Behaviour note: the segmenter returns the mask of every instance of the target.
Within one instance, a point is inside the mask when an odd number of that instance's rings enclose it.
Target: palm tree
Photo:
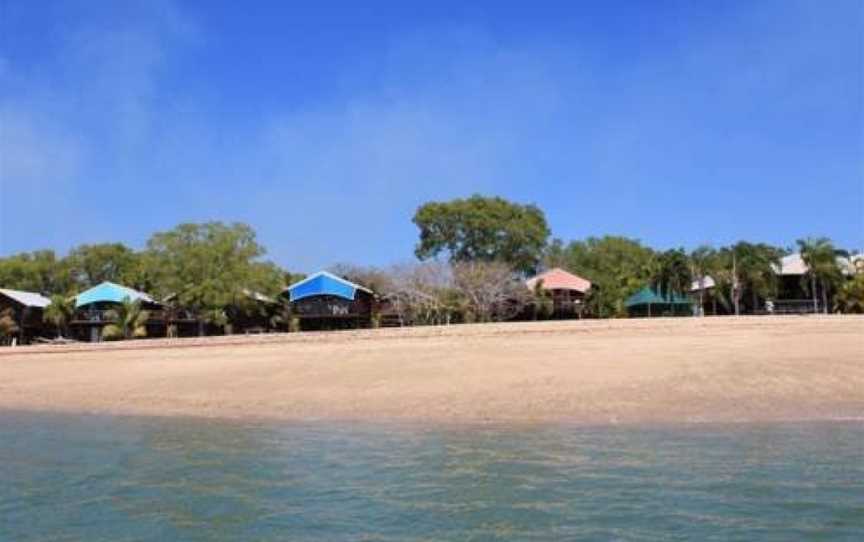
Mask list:
[[[58,332],[58,338],[65,336],[69,322],[72,320],[75,309],[74,298],[67,297],[60,295],[55,295],[51,297],[51,302],[45,309],[43,316],[43,320],[52,324]]]
[[[844,283],[838,290],[834,300],[834,310],[838,312],[847,313],[855,313],[859,314],[864,313],[864,271],[858,271],[852,278]]]
[[[776,294],[777,278],[777,270],[780,266],[783,253],[782,249],[761,243],[756,244],[741,242],[736,245],[740,255],[737,262],[743,285],[750,289],[752,300],[752,310],[757,311],[759,297],[765,298]]]
[[[728,292],[736,316],[741,314],[741,303],[744,292],[749,288],[753,297],[753,310],[757,308],[759,296],[767,297],[774,291],[776,284],[776,268],[779,267],[782,250],[766,244],[754,244],[741,241],[730,247],[725,247],[717,252],[712,259],[711,272],[716,284],[715,293],[721,301],[725,303],[724,292]]]
[[[673,299],[677,295],[686,295],[692,283],[692,271],[686,253],[682,248],[677,250],[669,250],[659,255],[651,281],[652,288],[656,290],[663,299]]]
[[[107,339],[129,339],[135,337],[142,337],[146,336],[146,323],[149,318],[149,312],[142,309],[140,300],[132,301],[128,296],[118,305],[109,311],[109,317],[113,322],[105,327],[103,331],[103,337]]]
[[[804,288],[809,291],[812,297],[814,313],[818,311],[817,283],[820,287],[824,314],[828,312],[828,290],[842,281],[843,276],[841,268],[837,261],[838,257],[848,257],[848,252],[836,249],[829,239],[823,238],[809,238],[796,240],[803,261],[807,268],[803,281]]]

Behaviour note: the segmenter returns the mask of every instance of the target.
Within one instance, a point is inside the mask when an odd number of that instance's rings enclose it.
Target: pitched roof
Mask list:
[[[793,276],[806,274],[808,270],[808,265],[804,262],[800,253],[793,253],[781,258],[780,267],[774,267],[775,272],[779,275]],[[843,273],[852,274],[855,272],[855,262],[863,257],[861,255],[853,255],[848,258],[841,256],[836,257],[837,263]]]
[[[650,287],[645,287],[635,293],[626,300],[625,305],[627,308],[639,305],[652,304],[661,304],[688,305],[692,303],[690,299],[682,295],[669,293],[664,297]]]
[[[538,282],[542,280],[542,288],[545,290],[555,290],[559,289],[568,290],[575,290],[584,293],[588,291],[591,287],[591,282],[579,276],[566,271],[560,268],[554,268],[529,279],[525,283],[528,288],[533,290],[536,286]]]
[[[244,288],[242,291],[244,295],[253,300],[265,303],[276,304],[277,302],[276,300],[259,292]]]
[[[321,271],[287,287],[285,291],[289,292],[289,300],[296,301],[306,297],[321,295],[331,295],[354,301],[357,289],[372,294],[371,290],[325,271]]]
[[[691,285],[690,292],[698,291],[703,288],[706,290],[715,287],[716,283],[714,279],[710,276],[706,275],[700,279],[698,278],[694,280]]]
[[[120,285],[106,281],[83,292],[75,296],[76,308],[88,304],[100,302],[106,302],[121,303],[127,298],[133,301],[139,300],[150,303],[156,303],[148,294]]]
[[[808,268],[802,258],[800,253],[793,253],[781,258],[779,267],[774,266],[775,272],[779,275],[803,275],[807,273]]]
[[[44,308],[51,304],[51,300],[50,299],[37,293],[10,289],[0,289],[0,293],[27,307],[33,307]]]

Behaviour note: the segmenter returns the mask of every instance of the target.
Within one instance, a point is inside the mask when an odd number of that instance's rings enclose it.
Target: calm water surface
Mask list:
[[[864,425],[854,422],[649,428],[587,428],[575,426],[444,428],[387,425],[287,424],[245,424],[196,420],[58,416],[0,412],[0,540],[753,540],[864,540]]]

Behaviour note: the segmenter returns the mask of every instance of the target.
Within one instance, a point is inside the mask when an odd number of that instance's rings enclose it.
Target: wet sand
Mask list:
[[[134,341],[120,344],[0,348],[0,409],[165,416],[176,415],[297,420],[386,420],[452,422],[576,422],[580,423],[721,422],[864,418],[864,317],[746,317],[520,323],[196,339]]]

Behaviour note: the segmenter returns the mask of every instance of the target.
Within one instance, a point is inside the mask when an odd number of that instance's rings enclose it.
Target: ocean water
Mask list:
[[[654,427],[587,427],[560,425],[521,427],[424,427],[419,425],[234,423],[202,420],[69,416],[0,413],[0,540],[162,541],[167,540],[383,540],[864,540],[864,426],[859,422],[754,425]]]

